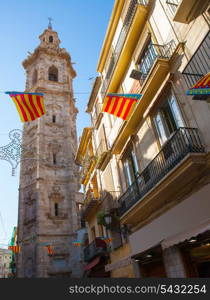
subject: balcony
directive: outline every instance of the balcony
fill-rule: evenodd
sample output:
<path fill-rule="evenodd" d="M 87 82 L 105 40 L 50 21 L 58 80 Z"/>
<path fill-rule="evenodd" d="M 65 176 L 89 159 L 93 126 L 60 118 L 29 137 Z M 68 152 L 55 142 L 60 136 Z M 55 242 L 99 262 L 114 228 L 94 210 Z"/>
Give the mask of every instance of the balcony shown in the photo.
<path fill-rule="evenodd" d="M 97 256 L 101 255 L 106 254 L 107 250 L 107 246 L 105 241 L 99 238 L 96 238 L 95 240 L 86 247 L 84 249 L 84 261 L 87 262 L 91 261 L 93 259 Z"/>
<path fill-rule="evenodd" d="M 138 79 L 141 85 L 140 92 L 142 96 L 139 102 L 131 116 L 129 120 L 123 124 L 119 131 L 114 143 L 112 147 L 112 154 L 119 154 L 124 146 L 125 143 L 128 138 L 137 128 L 140 123 L 144 113 L 150 104 L 152 100 L 156 94 L 170 70 L 170 66 L 172 62 L 178 54 L 182 46 L 182 44 L 175 45 L 173 40 L 168 43 L 164 45 L 150 44 L 146 50 L 141 58 L 139 66 L 139 71 L 133 70 L 130 77 L 134 78 L 133 72 L 135 72 L 135 79 Z"/>
<path fill-rule="evenodd" d="M 135 181 L 119 199 L 119 212 L 122 218 L 122 221 L 131 224 L 139 223 L 146 220 L 152 213 L 156 213 L 168 203 L 172 203 L 182 195 L 184 191 L 191 190 L 194 180 L 200 176 L 204 169 L 206 162 L 205 149 L 201 142 L 197 128 L 179 128 L 165 144 L 157 155 L 142 172 L 143 173 L 137 175 Z"/>
<path fill-rule="evenodd" d="M 101 204 L 100 209 L 105 212 L 108 213 L 117 209 L 118 207 L 118 202 L 117 200 L 119 196 L 119 192 L 115 191 L 102 191 L 100 197 L 101 200 Z"/>
<path fill-rule="evenodd" d="M 176 10 L 175 17 L 174 15 L 173 21 L 189 24 L 189 23 L 203 13 L 207 8 L 209 4 L 209 0 L 204 0 L 200 1 L 196 0 L 179 0 L 179 4 Z"/>
<path fill-rule="evenodd" d="M 145 24 L 148 12 L 148 8 L 149 0 L 131 0 L 128 9 L 127 13 L 125 17 L 124 23 L 120 33 L 112 56 L 110 60 L 109 65 L 105 79 L 104 79 L 101 91 L 104 95 L 110 92 L 116 92 L 117 89 L 128 66 L 130 59 L 135 48 L 140 35 L 143 29 L 143 25 Z"/>
<path fill-rule="evenodd" d="M 143 57 L 141 59 L 139 66 L 139 78 L 140 84 L 142 87 L 144 83 L 148 77 L 152 68 L 157 60 L 165 60 L 169 61 L 175 51 L 176 47 L 174 40 L 171 40 L 170 42 L 164 45 L 155 44 L 151 43 L 148 47 L 144 53 Z"/>
<path fill-rule="evenodd" d="M 104 170 L 111 156 L 111 153 L 109 149 L 108 148 L 107 143 L 105 139 L 102 139 L 100 142 L 98 147 L 96 151 L 96 155 L 97 159 L 96 166 L 97 169 Z"/>
<path fill-rule="evenodd" d="M 100 124 L 100 122 L 103 116 L 102 109 L 102 104 L 100 103 L 96 103 L 95 106 L 95 110 L 92 116 L 92 120 L 94 128 L 97 129 L 98 129 L 98 128 Z"/>
<path fill-rule="evenodd" d="M 84 207 L 82 213 L 82 219 L 85 220 L 86 220 L 86 219 L 91 212 L 92 214 L 92 212 L 96 207 L 97 209 L 98 204 L 100 203 L 100 199 L 99 198 L 95 198 L 93 194 L 93 192 L 89 191 L 88 191 L 85 198 L 84 203 Z"/>
<path fill-rule="evenodd" d="M 86 197 L 84 201 L 84 206 L 82 214 L 82 219 L 85 220 L 86 220 L 89 215 L 94 211 L 96 210 L 99 204 L 100 204 L 100 209 L 104 211 L 109 212 L 115 209 L 117 209 L 118 205 L 117 199 L 119 195 L 119 192 L 112 191 L 110 192 L 104 191 L 100 192 L 100 196 L 97 198 L 94 197 L 93 192 L 89 192 L 89 190 L 86 194 Z"/>

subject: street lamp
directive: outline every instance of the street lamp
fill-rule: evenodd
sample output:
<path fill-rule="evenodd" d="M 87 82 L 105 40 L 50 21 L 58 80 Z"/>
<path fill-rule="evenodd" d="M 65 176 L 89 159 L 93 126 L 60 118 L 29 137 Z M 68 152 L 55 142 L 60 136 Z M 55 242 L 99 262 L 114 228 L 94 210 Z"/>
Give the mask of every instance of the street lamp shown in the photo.
<path fill-rule="evenodd" d="M 112 230 L 113 231 L 120 233 L 125 237 L 123 238 L 127 238 L 127 234 L 131 232 L 130 231 L 127 225 L 125 223 L 124 225 L 117 227 L 113 227 Z M 112 220 L 112 215 L 108 213 L 104 215 L 104 220 L 107 227 L 110 228 L 111 223 L 112 225 L 113 218 Z"/>

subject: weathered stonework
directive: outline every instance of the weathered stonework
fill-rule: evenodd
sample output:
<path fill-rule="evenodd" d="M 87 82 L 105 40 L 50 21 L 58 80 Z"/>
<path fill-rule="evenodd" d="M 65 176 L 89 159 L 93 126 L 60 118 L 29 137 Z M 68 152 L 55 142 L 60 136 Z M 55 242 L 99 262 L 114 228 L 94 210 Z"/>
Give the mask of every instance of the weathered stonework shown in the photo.
<path fill-rule="evenodd" d="M 21 247 L 17 265 L 18 277 L 78 277 L 80 273 L 80 262 L 74 260 L 75 254 L 75 248 L 72 243 L 76 238 L 76 232 L 78 228 L 78 219 L 76 207 L 76 193 L 79 189 L 78 174 L 78 168 L 74 162 L 74 158 L 77 145 L 76 122 L 77 109 L 73 97 L 72 81 L 76 74 L 72 66 L 70 56 L 66 50 L 59 47 L 60 42 L 57 33 L 49 27 L 40 37 L 41 43 L 35 50 L 23 63 L 27 75 L 26 82 L 26 92 L 43 92 L 47 114 L 38 119 L 24 124 L 23 143 L 24 150 L 21 163 L 19 199 L 18 241 Z M 50 255 L 42 243 L 52 245 L 55 255 Z"/>

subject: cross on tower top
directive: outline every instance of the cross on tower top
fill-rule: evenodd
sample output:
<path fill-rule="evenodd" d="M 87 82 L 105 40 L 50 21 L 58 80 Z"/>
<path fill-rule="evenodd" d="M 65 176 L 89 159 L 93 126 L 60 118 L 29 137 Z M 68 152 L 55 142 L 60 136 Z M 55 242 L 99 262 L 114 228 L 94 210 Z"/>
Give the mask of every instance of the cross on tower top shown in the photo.
<path fill-rule="evenodd" d="M 48 17 L 49 22 L 48 25 L 48 29 L 52 29 L 52 22 L 50 21 L 54 20 L 50 17 Z"/>

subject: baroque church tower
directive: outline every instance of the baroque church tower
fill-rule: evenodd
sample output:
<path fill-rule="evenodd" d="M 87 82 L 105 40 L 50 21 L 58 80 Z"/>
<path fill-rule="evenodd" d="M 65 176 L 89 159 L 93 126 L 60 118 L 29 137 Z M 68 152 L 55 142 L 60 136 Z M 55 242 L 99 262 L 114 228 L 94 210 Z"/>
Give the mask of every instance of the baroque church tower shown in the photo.
<path fill-rule="evenodd" d="M 17 269 L 18 277 L 78 277 L 80 272 L 80 265 L 75 254 L 75 247 L 72 242 L 76 240 L 76 232 L 79 224 L 76 205 L 79 187 L 78 168 L 74 162 L 77 145 L 76 126 L 76 120 L 77 110 L 73 96 L 72 80 L 77 75 L 72 66 L 70 54 L 60 46 L 60 41 L 56 32 L 52 30 L 51 23 L 40 37 L 40 45 L 22 62 L 26 72 L 26 92 L 39 92 L 44 93 L 44 99 L 46 114 L 39 119 L 24 124 L 23 135 L 23 153 L 21 163 L 20 176 L 18 230 L 18 242 L 20 246 L 20 252 L 18 256 Z"/>

